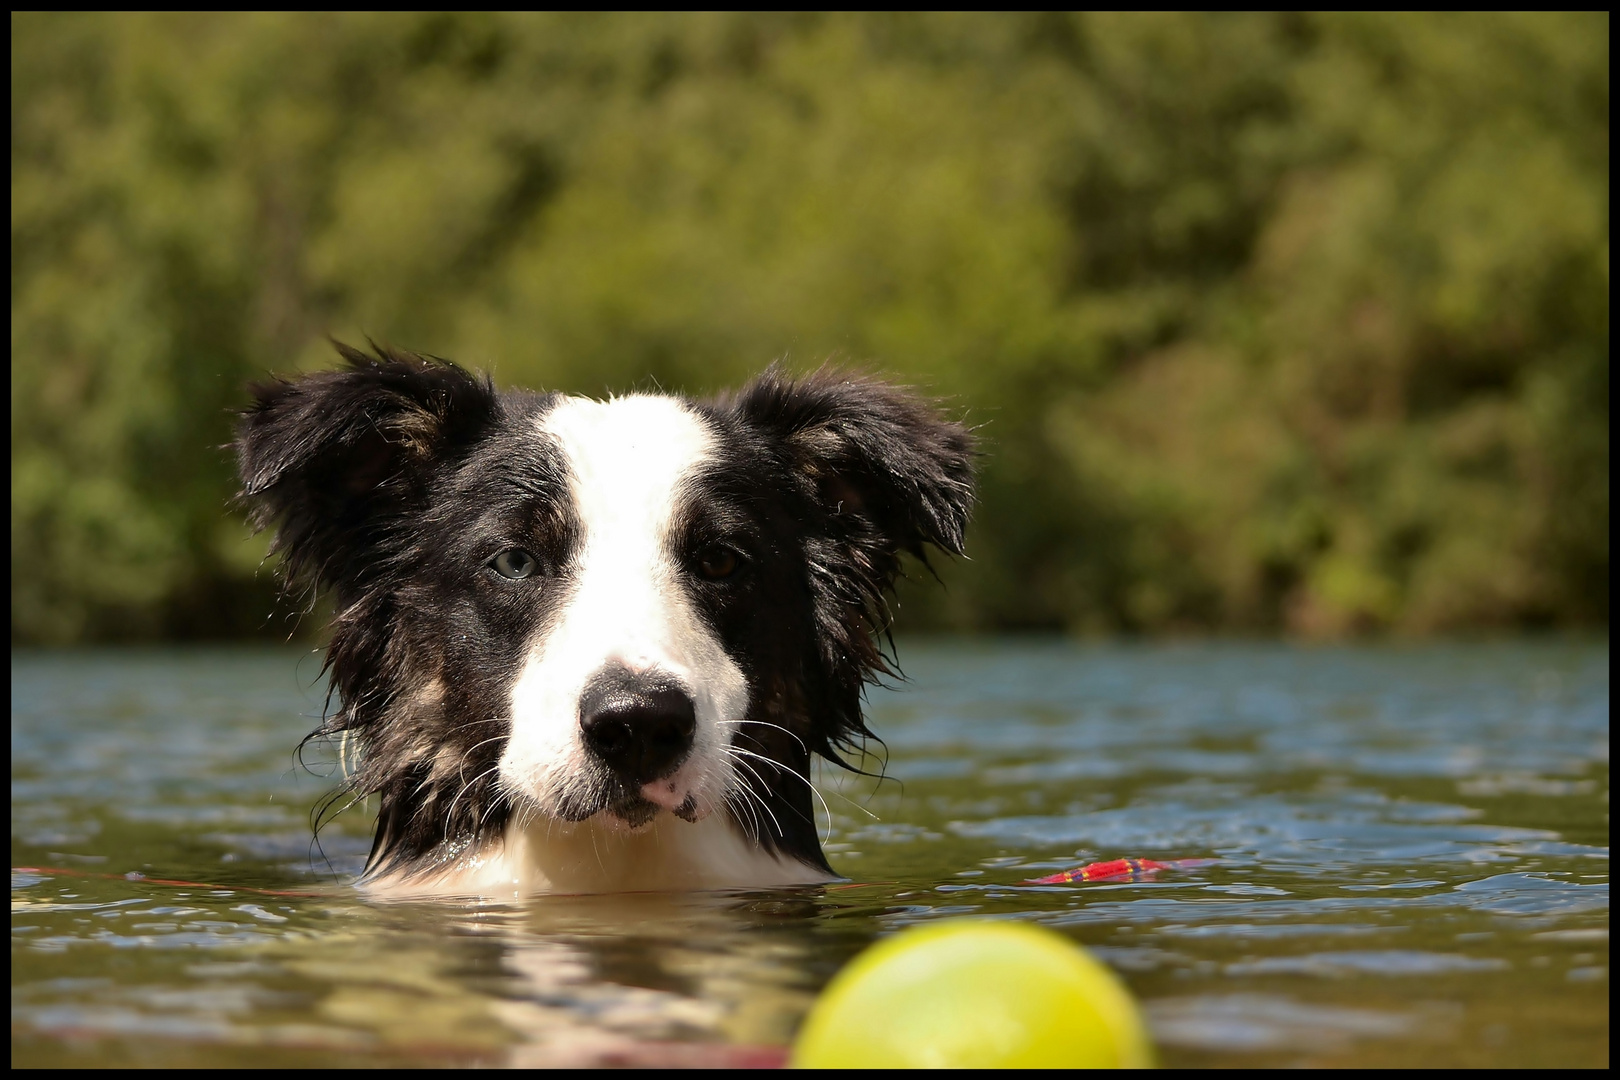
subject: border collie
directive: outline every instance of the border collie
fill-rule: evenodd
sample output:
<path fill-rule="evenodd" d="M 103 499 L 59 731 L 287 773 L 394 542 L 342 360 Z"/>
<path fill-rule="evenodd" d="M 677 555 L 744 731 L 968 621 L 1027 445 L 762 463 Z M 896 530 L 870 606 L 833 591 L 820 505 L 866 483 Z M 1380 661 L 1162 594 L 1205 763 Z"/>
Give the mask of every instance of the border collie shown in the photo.
<path fill-rule="evenodd" d="M 375 356 L 338 344 L 345 368 L 255 386 L 235 441 L 243 492 L 258 527 L 274 526 L 289 584 L 330 590 L 336 604 L 326 662 L 337 704 L 315 734 L 350 738 L 360 751 L 348 791 L 381 800 L 363 885 L 389 894 L 476 895 L 779 886 L 834 879 L 817 837 L 809 776 L 813 752 L 839 763 L 870 734 L 861 715 L 864 684 L 889 671 L 881 641 L 901 553 L 961 552 L 974 489 L 971 435 L 904 388 L 827 370 L 796 380 L 773 368 L 737 392 L 708 401 L 641 393 L 600 401 L 554 393 L 504 392 L 450 362 L 374 346 Z"/>

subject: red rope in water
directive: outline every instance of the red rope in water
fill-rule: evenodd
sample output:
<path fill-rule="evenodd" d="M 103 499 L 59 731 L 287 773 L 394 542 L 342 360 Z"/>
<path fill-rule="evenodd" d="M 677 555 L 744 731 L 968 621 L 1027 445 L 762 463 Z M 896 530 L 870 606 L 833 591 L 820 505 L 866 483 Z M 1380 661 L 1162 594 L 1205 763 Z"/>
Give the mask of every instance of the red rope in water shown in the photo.
<path fill-rule="evenodd" d="M 1186 869 L 1213 864 L 1217 859 L 1183 859 L 1164 862 L 1140 858 L 1124 858 L 1093 863 L 1047 876 L 1023 881 L 1022 885 L 1053 885 L 1085 882 L 1149 880 L 1162 870 Z"/>

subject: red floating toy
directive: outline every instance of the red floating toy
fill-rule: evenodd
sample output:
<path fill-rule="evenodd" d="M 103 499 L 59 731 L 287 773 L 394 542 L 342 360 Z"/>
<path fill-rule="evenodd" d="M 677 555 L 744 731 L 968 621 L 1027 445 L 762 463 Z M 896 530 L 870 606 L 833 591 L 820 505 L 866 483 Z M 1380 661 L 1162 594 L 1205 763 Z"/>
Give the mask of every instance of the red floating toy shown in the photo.
<path fill-rule="evenodd" d="M 1185 859 L 1163 862 L 1141 858 L 1125 858 L 1094 863 L 1048 876 L 1024 881 L 1022 885 L 1054 885 L 1087 882 L 1151 880 L 1160 870 L 1186 869 L 1213 864 L 1215 859 Z"/>

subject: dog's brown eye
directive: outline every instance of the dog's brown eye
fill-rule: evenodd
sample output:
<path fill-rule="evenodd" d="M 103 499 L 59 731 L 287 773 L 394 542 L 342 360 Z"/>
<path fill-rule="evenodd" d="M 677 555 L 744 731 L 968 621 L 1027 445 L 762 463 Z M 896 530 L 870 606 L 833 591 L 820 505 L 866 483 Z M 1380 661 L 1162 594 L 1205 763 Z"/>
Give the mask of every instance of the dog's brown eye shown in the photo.
<path fill-rule="evenodd" d="M 538 565 L 535 559 L 527 552 L 521 549 L 510 549 L 499 553 L 489 564 L 502 576 L 513 580 L 531 577 L 538 571 Z"/>
<path fill-rule="evenodd" d="M 739 556 L 732 549 L 719 545 L 712 545 L 699 552 L 697 562 L 699 570 L 703 576 L 711 580 L 719 580 L 727 578 L 736 572 L 741 564 Z"/>

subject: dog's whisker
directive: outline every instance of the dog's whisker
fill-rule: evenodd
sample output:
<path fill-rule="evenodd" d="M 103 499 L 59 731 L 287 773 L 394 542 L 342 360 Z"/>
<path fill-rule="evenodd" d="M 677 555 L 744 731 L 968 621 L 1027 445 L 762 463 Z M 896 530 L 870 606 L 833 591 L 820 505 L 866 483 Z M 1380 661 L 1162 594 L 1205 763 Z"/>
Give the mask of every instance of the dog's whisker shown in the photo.
<path fill-rule="evenodd" d="M 833 795 L 839 798 L 853 808 L 864 814 L 874 821 L 882 821 L 883 819 L 864 806 L 849 797 L 835 787 L 833 791 Z"/>
<path fill-rule="evenodd" d="M 503 806 L 512 807 L 512 794 L 502 786 L 499 775 L 490 787 L 494 793 L 483 813 L 479 816 L 477 829 L 481 832 L 490 814 Z M 519 808 L 513 812 L 521 816 L 523 811 Z"/>
<path fill-rule="evenodd" d="M 464 764 L 467 758 L 476 750 L 485 745 L 503 740 L 507 737 L 504 732 L 474 744 L 461 752 L 461 759 L 458 765 L 458 773 Z"/>
<path fill-rule="evenodd" d="M 828 820 L 828 830 L 826 836 L 821 839 L 823 843 L 829 842 L 831 836 L 832 816 L 830 807 L 815 784 L 807 777 L 802 776 L 793 770 L 782 765 L 765 756 L 733 746 L 727 748 L 728 752 L 746 755 L 771 764 L 777 771 L 797 778 L 804 782 L 811 792 L 820 802 Z"/>
<path fill-rule="evenodd" d="M 756 801 L 762 803 L 758 795 L 744 786 L 738 792 L 743 797 L 735 803 L 731 803 L 732 796 L 728 794 L 728 805 L 740 805 L 748 814 L 752 825 L 753 833 L 757 839 L 764 831 L 763 822 L 755 805 Z"/>
<path fill-rule="evenodd" d="M 747 769 L 755 778 L 763 788 L 769 788 L 769 784 L 751 762 L 747 761 L 738 748 L 732 747 L 726 750 L 737 757 L 737 764 Z M 754 798 L 771 818 L 778 835 L 784 835 L 780 823 L 761 794 L 744 784 L 742 790 Z M 751 755 L 773 765 L 778 772 L 784 771 L 780 765 L 758 755 Z"/>
<path fill-rule="evenodd" d="M 445 814 L 446 833 L 452 833 L 455 807 L 463 795 L 483 778 L 490 775 L 499 769 L 499 763 L 497 763 L 464 784 L 452 800 Z"/>
<path fill-rule="evenodd" d="M 777 835 L 783 834 L 780 824 L 773 812 L 760 794 L 754 791 L 745 784 L 740 789 L 745 795 L 753 797 L 764 811 L 770 816 Z M 749 773 L 755 777 L 762 786 L 766 786 L 766 781 L 751 764 L 745 760 L 739 760 L 737 763 L 748 769 Z M 727 748 L 728 752 L 735 748 Z"/>
<path fill-rule="evenodd" d="M 770 728 L 781 731 L 786 734 L 796 742 L 802 751 L 809 753 L 808 747 L 798 735 L 784 726 L 766 721 L 745 717 L 733 719 L 723 719 L 718 722 L 725 725 L 735 725 L 750 724 Z"/>
<path fill-rule="evenodd" d="M 738 796 L 753 794 L 744 788 L 733 791 L 728 791 L 723 797 L 724 804 L 735 812 L 740 809 L 747 812 L 752 828 L 752 833 L 756 838 L 760 835 L 762 828 L 758 813 L 747 799 Z"/>

